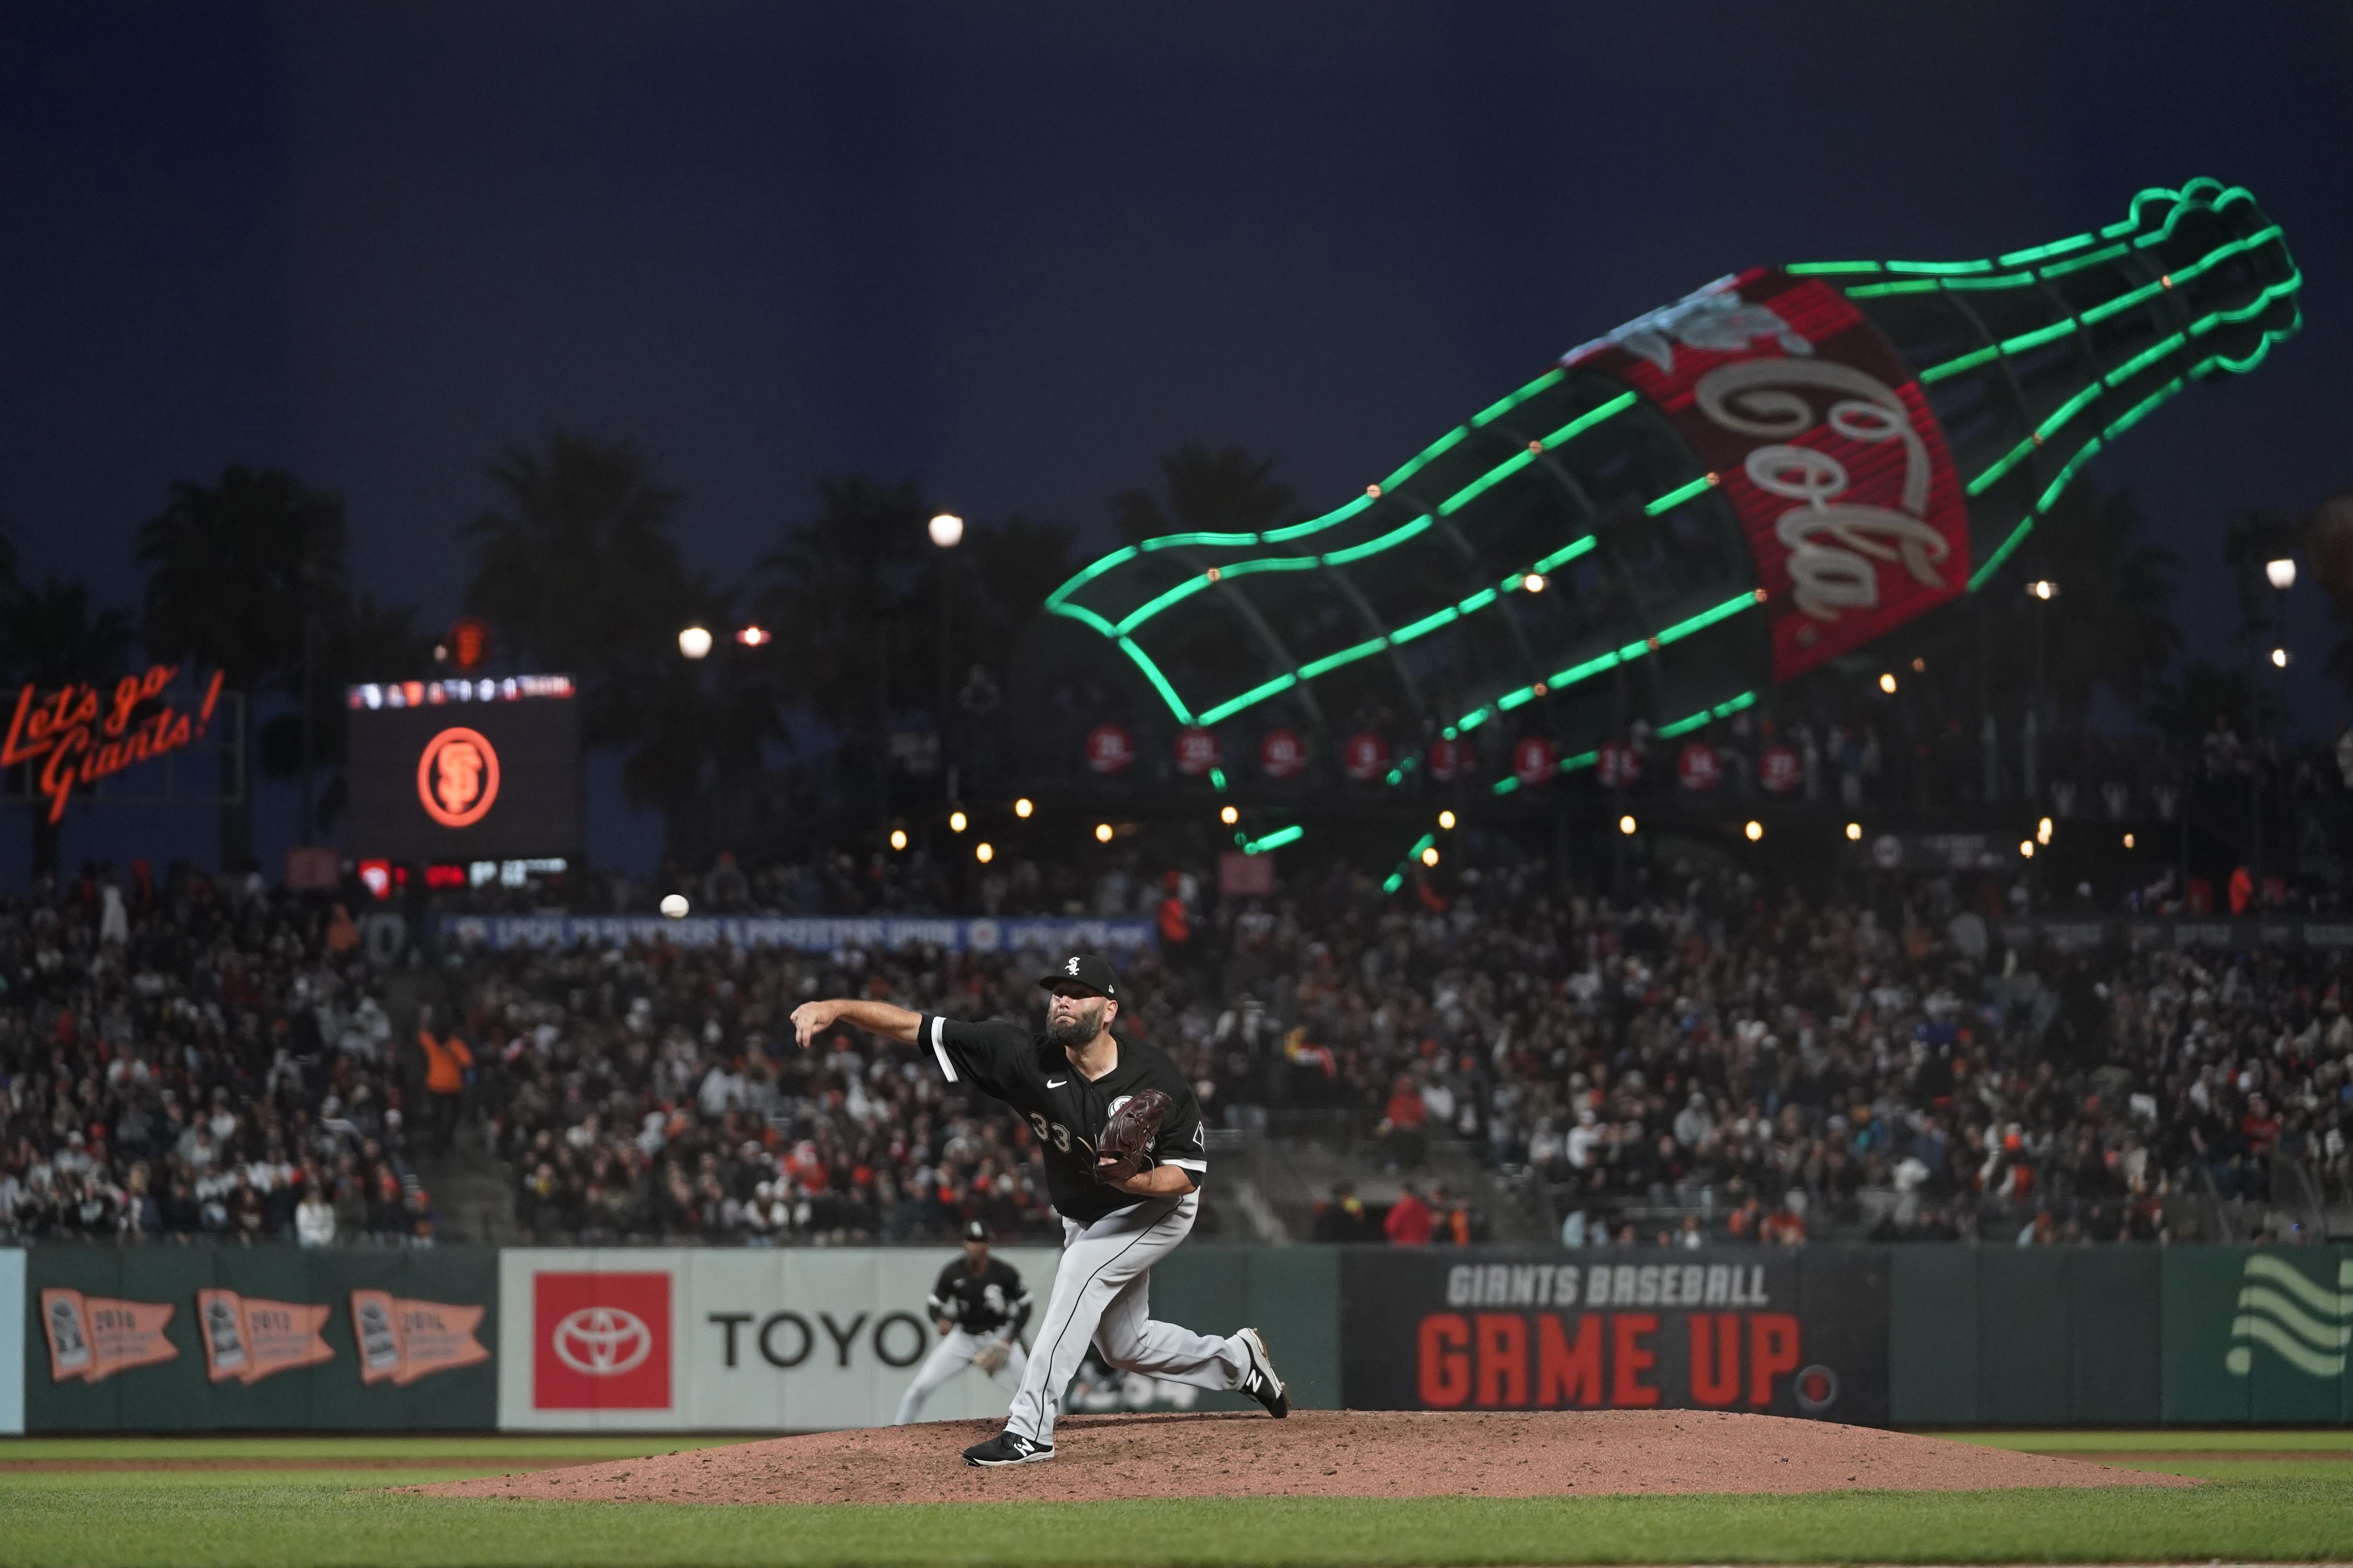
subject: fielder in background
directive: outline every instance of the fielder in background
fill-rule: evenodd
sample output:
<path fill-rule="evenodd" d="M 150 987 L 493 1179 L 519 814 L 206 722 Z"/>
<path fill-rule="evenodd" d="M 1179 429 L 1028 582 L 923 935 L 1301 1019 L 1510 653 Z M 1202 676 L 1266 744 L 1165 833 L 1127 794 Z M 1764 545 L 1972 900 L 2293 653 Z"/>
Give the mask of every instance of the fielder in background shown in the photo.
<path fill-rule="evenodd" d="M 893 1425 L 906 1425 L 915 1421 L 927 1396 L 968 1363 L 978 1367 L 994 1381 L 999 1372 L 1009 1368 L 1012 1384 L 1018 1388 L 1027 1370 L 1027 1357 L 1018 1335 L 1030 1316 L 1032 1302 L 1016 1268 L 991 1256 L 989 1227 L 977 1218 L 967 1225 L 963 1237 L 964 1257 L 944 1266 L 925 1305 L 942 1337 L 902 1396 Z"/>
<path fill-rule="evenodd" d="M 948 1082 L 968 1082 L 1024 1115 L 1038 1140 L 1052 1201 L 1064 1224 L 1065 1242 L 1050 1297 L 1004 1431 L 964 1451 L 968 1464 L 994 1467 L 1050 1459 L 1055 1416 L 1091 1341 L 1111 1366 L 1207 1389 L 1246 1393 L 1277 1418 L 1288 1415 L 1287 1394 L 1258 1331 L 1246 1327 L 1227 1337 L 1203 1335 L 1148 1315 L 1149 1269 L 1190 1233 L 1207 1172 L 1205 1131 L 1193 1087 L 1165 1052 L 1111 1032 L 1119 1009 L 1116 973 L 1099 956 L 1074 953 L 1039 980 L 1050 994 L 1046 1030 L 1037 1036 L 1013 1024 L 959 1022 L 872 1001 L 837 999 L 803 1003 L 791 1016 L 801 1047 L 839 1022 L 930 1050 Z"/>

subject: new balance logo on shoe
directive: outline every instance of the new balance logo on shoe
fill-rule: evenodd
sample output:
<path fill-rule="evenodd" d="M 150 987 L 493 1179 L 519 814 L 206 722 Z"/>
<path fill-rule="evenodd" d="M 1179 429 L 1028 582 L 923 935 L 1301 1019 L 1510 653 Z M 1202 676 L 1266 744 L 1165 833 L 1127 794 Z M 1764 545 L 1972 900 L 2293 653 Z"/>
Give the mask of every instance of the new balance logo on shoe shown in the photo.
<path fill-rule="evenodd" d="M 1055 1450 L 1051 1444 L 1040 1444 L 1008 1430 L 992 1438 L 964 1450 L 964 1456 L 968 1465 L 977 1467 L 999 1467 L 1051 1459 Z"/>

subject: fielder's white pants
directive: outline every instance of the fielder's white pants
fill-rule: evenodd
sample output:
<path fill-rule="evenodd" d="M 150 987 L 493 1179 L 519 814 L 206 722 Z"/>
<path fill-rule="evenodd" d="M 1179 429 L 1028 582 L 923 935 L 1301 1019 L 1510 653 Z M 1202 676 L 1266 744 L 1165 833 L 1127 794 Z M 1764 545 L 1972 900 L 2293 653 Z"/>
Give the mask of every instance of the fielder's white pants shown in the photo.
<path fill-rule="evenodd" d="M 905 1425 L 913 1422 L 928 1395 L 974 1361 L 986 1341 L 957 1326 L 937 1342 L 902 1398 L 893 1425 Z M 1018 1386 L 1025 1375 L 1028 1359 L 1018 1338 L 1008 1335 L 1004 1340 L 1009 1355 L 1003 1368 L 987 1374 L 993 1381 L 1003 1375 Z"/>
<path fill-rule="evenodd" d="M 1197 1193 L 1176 1199 L 1148 1199 L 1084 1226 L 1064 1219 L 1065 1241 L 1047 1310 L 1035 1333 L 1030 1359 L 1011 1408 L 1006 1430 L 1048 1444 L 1065 1392 L 1092 1340 L 1111 1367 L 1219 1391 L 1239 1390 L 1250 1368 L 1246 1350 L 1231 1337 L 1208 1336 L 1148 1318 L 1149 1268 L 1189 1235 L 1199 1205 Z"/>

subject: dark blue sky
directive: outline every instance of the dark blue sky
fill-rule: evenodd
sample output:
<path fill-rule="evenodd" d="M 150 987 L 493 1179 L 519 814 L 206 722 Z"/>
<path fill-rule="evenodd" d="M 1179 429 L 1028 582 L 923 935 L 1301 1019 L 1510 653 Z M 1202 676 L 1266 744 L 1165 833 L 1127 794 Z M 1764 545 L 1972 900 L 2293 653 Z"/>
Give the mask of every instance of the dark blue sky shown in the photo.
<path fill-rule="evenodd" d="M 2348 393 L 2353 12 L 2338 5 L 1603 6 L 1382 4 L 1182 6 L 436 5 L 11 7 L 0 23 L 0 518 L 35 572 L 84 577 L 110 602 L 134 601 L 132 533 L 175 477 L 212 477 L 227 460 L 280 465 L 345 495 L 362 584 L 447 616 L 467 570 L 455 531 L 491 500 L 484 463 L 556 427 L 635 439 L 686 498 L 684 543 L 696 564 L 733 576 L 809 510 L 815 475 L 856 468 L 908 476 L 975 517 L 1020 510 L 1102 531 L 1113 491 L 1152 479 L 1158 454 L 1194 437 L 1270 451 L 1311 503 L 1339 500 L 1572 344 L 1739 265 L 1852 255 L 1960 258 L 2031 244 L 2118 216 L 2135 189 L 2206 174 L 2249 185 L 2284 228 L 2306 279 L 2306 331 L 2252 377 L 2182 399 L 2094 465 L 2097 482 L 2129 485 L 2184 565 L 2182 614 L 2194 647 L 2219 656 L 2233 614 L 2211 568 L 2221 521 L 2243 506 L 2303 509 L 2353 478 Z M 2306 658 L 2297 699 L 2307 726 L 2346 709 Z M 604 811 L 607 858 L 645 848 Z M 2298 609 L 2316 657 L 2323 611 L 2310 595 Z"/>

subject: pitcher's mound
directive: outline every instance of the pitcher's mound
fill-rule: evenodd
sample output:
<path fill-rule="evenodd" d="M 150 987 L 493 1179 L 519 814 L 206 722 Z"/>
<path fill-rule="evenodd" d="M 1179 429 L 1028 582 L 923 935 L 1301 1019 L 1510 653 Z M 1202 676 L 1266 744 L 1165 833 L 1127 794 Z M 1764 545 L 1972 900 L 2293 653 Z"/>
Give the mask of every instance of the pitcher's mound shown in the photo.
<path fill-rule="evenodd" d="M 1535 1496 L 1628 1493 L 1787 1493 L 1847 1489 L 1924 1490 L 2196 1484 L 2176 1478 L 1873 1429 L 1764 1415 L 1682 1411 L 1430 1413 L 1303 1411 L 1280 1423 L 1254 1414 L 1069 1418 L 1057 1426 L 1055 1459 L 993 1470 L 965 1466 L 960 1449 L 994 1434 L 997 1423 L 965 1421 L 822 1434 L 411 1489 L 436 1496 L 605 1501 L 814 1504 L 1263 1496 Z"/>

